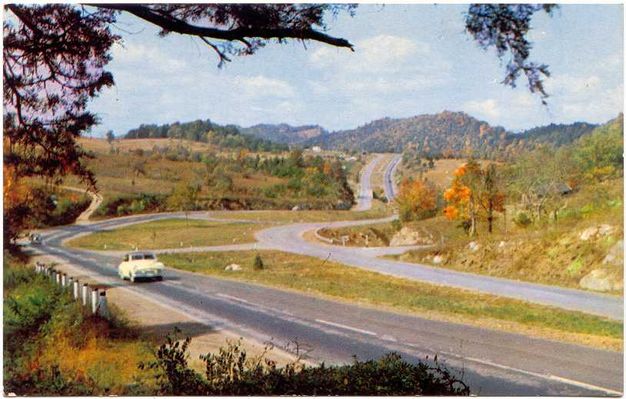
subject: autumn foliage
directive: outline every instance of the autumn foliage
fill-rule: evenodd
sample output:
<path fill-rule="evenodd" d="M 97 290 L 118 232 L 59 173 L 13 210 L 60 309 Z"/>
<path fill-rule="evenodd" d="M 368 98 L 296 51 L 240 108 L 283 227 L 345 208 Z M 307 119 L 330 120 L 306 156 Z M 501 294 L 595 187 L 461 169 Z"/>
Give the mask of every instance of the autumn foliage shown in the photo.
<path fill-rule="evenodd" d="M 431 216 L 436 212 L 437 206 L 437 189 L 433 184 L 427 181 L 421 180 L 406 179 L 401 183 L 399 193 L 397 200 L 400 210 L 400 217 L 403 221 L 416 220 L 422 219 Z"/>
<path fill-rule="evenodd" d="M 456 169 L 454 173 L 454 179 L 450 187 L 444 191 L 443 197 L 448 205 L 444 208 L 443 213 L 448 220 L 462 219 L 470 235 L 474 235 L 479 217 L 484 216 L 488 223 L 488 229 L 491 233 L 493 226 L 494 212 L 505 212 L 505 195 L 501 188 L 499 176 L 495 165 L 491 164 L 483 168 L 476 160 L 471 159 L 467 163 Z"/>

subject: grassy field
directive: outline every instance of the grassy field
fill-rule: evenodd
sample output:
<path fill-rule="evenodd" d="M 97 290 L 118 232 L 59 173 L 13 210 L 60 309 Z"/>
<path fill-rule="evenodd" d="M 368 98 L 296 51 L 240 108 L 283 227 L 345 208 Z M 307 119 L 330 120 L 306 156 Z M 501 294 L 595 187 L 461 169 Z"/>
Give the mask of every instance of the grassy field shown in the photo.
<path fill-rule="evenodd" d="M 267 227 L 269 225 L 258 224 L 213 222 L 196 220 L 170 219 L 133 225 L 110 231 L 102 231 L 74 239 L 68 242 L 69 246 L 80 248 L 100 250 L 105 249 L 105 244 L 107 250 L 130 250 L 135 248 L 144 249 L 175 248 L 177 247 L 227 245 L 254 242 L 254 232 Z"/>
<path fill-rule="evenodd" d="M 486 327 L 526 333 L 606 348 L 621 349 L 623 330 L 622 323 L 576 312 L 571 312 L 499 297 L 432 285 L 391 277 L 309 257 L 274 251 L 241 251 L 162 255 L 161 259 L 167 266 L 189 271 L 310 293 L 370 305 L 376 305 L 433 318 L 463 322 Z M 257 252 L 262 258 L 265 266 L 263 270 L 253 270 L 253 262 Z M 232 262 L 242 266 L 243 270 L 239 272 L 225 272 L 224 267 Z"/>
<path fill-rule="evenodd" d="M 325 211 L 319 210 L 297 211 L 278 210 L 266 211 L 235 211 L 214 213 L 210 213 L 212 217 L 228 219 L 247 220 L 260 222 L 281 223 L 296 223 L 317 222 L 330 221 L 353 220 L 361 220 L 386 217 L 391 215 L 391 211 L 387 208 L 381 205 L 372 210 L 359 212 L 347 211 Z"/>
<path fill-rule="evenodd" d="M 200 188 L 194 203 L 198 209 L 290 209 L 297 205 L 309 209 L 345 209 L 350 206 L 350 195 L 344 188 L 341 175 L 322 173 L 323 161 L 314 158 L 317 154 L 308 154 L 297 167 L 277 160 L 288 158 L 291 153 L 250 152 L 246 150 L 224 149 L 203 143 L 166 139 L 133 139 L 115 140 L 110 144 L 101 139 L 80 139 L 81 144 L 95 156 L 85 161 L 86 165 L 96 176 L 98 189 L 105 200 L 93 217 L 121 216 L 136 213 L 162 211 L 171 208 L 166 199 L 176 187 L 184 184 Z M 70 186 L 82 187 L 81 181 L 74 177 L 68 177 L 63 183 Z M 345 160 L 342 164 L 347 170 L 355 167 L 355 162 Z M 325 160 L 330 165 L 341 156 L 337 153 Z"/>
<path fill-rule="evenodd" d="M 401 178 L 415 177 L 421 177 L 432 182 L 441 189 L 448 188 L 453 180 L 454 172 L 457 168 L 467 161 L 464 159 L 440 159 L 434 161 L 435 165 L 433 169 L 427 169 L 422 173 L 414 167 L 410 168 L 406 168 L 401 162 L 398 168 L 398 173 Z M 489 164 L 489 161 L 480 161 L 481 165 Z"/>

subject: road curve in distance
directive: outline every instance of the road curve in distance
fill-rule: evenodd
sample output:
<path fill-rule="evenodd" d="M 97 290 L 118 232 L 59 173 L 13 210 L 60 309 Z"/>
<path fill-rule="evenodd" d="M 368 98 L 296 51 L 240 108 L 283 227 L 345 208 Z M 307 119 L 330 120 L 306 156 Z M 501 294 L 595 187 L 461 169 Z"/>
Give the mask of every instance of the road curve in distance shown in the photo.
<path fill-rule="evenodd" d="M 381 154 L 375 154 L 374 158 L 368 162 L 361 172 L 359 182 L 359 193 L 357 199 L 357 203 L 353 209 L 355 211 L 365 211 L 372 208 L 373 192 L 371 181 L 373 172 L 377 165 L 383 160 L 384 156 Z"/>

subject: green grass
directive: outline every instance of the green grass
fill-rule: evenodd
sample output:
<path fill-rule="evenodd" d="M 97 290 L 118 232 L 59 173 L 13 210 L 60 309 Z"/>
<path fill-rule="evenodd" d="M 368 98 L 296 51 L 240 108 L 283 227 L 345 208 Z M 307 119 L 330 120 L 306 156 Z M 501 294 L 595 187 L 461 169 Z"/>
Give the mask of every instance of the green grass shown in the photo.
<path fill-rule="evenodd" d="M 260 222 L 281 223 L 317 222 L 350 220 L 361 220 L 386 217 L 391 215 L 391 211 L 388 208 L 378 207 L 372 210 L 359 212 L 347 211 L 321 210 L 297 211 L 283 210 L 261 211 L 235 211 L 214 213 L 210 215 L 218 218 L 244 220 L 248 220 Z"/>
<path fill-rule="evenodd" d="M 181 241 L 183 247 L 202 246 L 227 245 L 254 242 L 254 232 L 269 226 L 261 224 L 233 223 L 212 222 L 199 220 L 171 219 L 164 220 L 138 224 L 114 230 L 98 232 L 71 240 L 67 245 L 79 248 L 100 250 L 105 249 L 105 244 L 107 250 L 128 250 L 136 248 L 145 249 L 173 248 L 181 246 Z"/>
<path fill-rule="evenodd" d="M 547 335 L 579 342 L 582 335 L 591 344 L 616 348 L 621 346 L 623 331 L 622 323 L 586 314 L 526 303 L 521 301 L 456 289 L 443 287 L 391 277 L 309 257 L 274 251 L 258 251 L 264 263 L 264 270 L 254 270 L 255 250 L 234 252 L 221 252 L 161 255 L 161 259 L 169 267 L 221 277 L 328 296 L 335 298 L 372 305 L 381 305 L 420 315 L 428 315 L 477 324 L 489 327 L 511 329 Z M 225 272 L 224 267 L 231 263 L 241 264 L 243 270 L 239 272 Z"/>

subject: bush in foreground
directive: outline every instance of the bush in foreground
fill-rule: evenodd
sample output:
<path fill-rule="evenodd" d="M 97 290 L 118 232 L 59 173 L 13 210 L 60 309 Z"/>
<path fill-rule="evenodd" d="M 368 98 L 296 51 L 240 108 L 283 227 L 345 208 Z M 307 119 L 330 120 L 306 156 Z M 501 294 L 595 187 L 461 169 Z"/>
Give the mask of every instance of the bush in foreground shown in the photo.
<path fill-rule="evenodd" d="M 404 361 L 399 354 L 391 353 L 377 360 L 361 361 L 355 359 L 352 365 L 330 366 L 322 364 L 318 366 L 307 366 L 295 361 L 280 368 L 272 361 L 263 356 L 256 358 L 249 358 L 239 342 L 231 343 L 216 354 L 209 354 L 200 357 L 205 367 L 204 376 L 189 367 L 187 349 L 191 339 L 177 340 L 172 336 L 167 336 L 167 342 L 158 349 L 155 361 L 145 364 L 140 364 L 140 368 L 155 371 L 159 395 L 311 395 L 469 395 L 469 387 L 441 366 L 430 366 L 423 363 L 414 364 Z"/>

